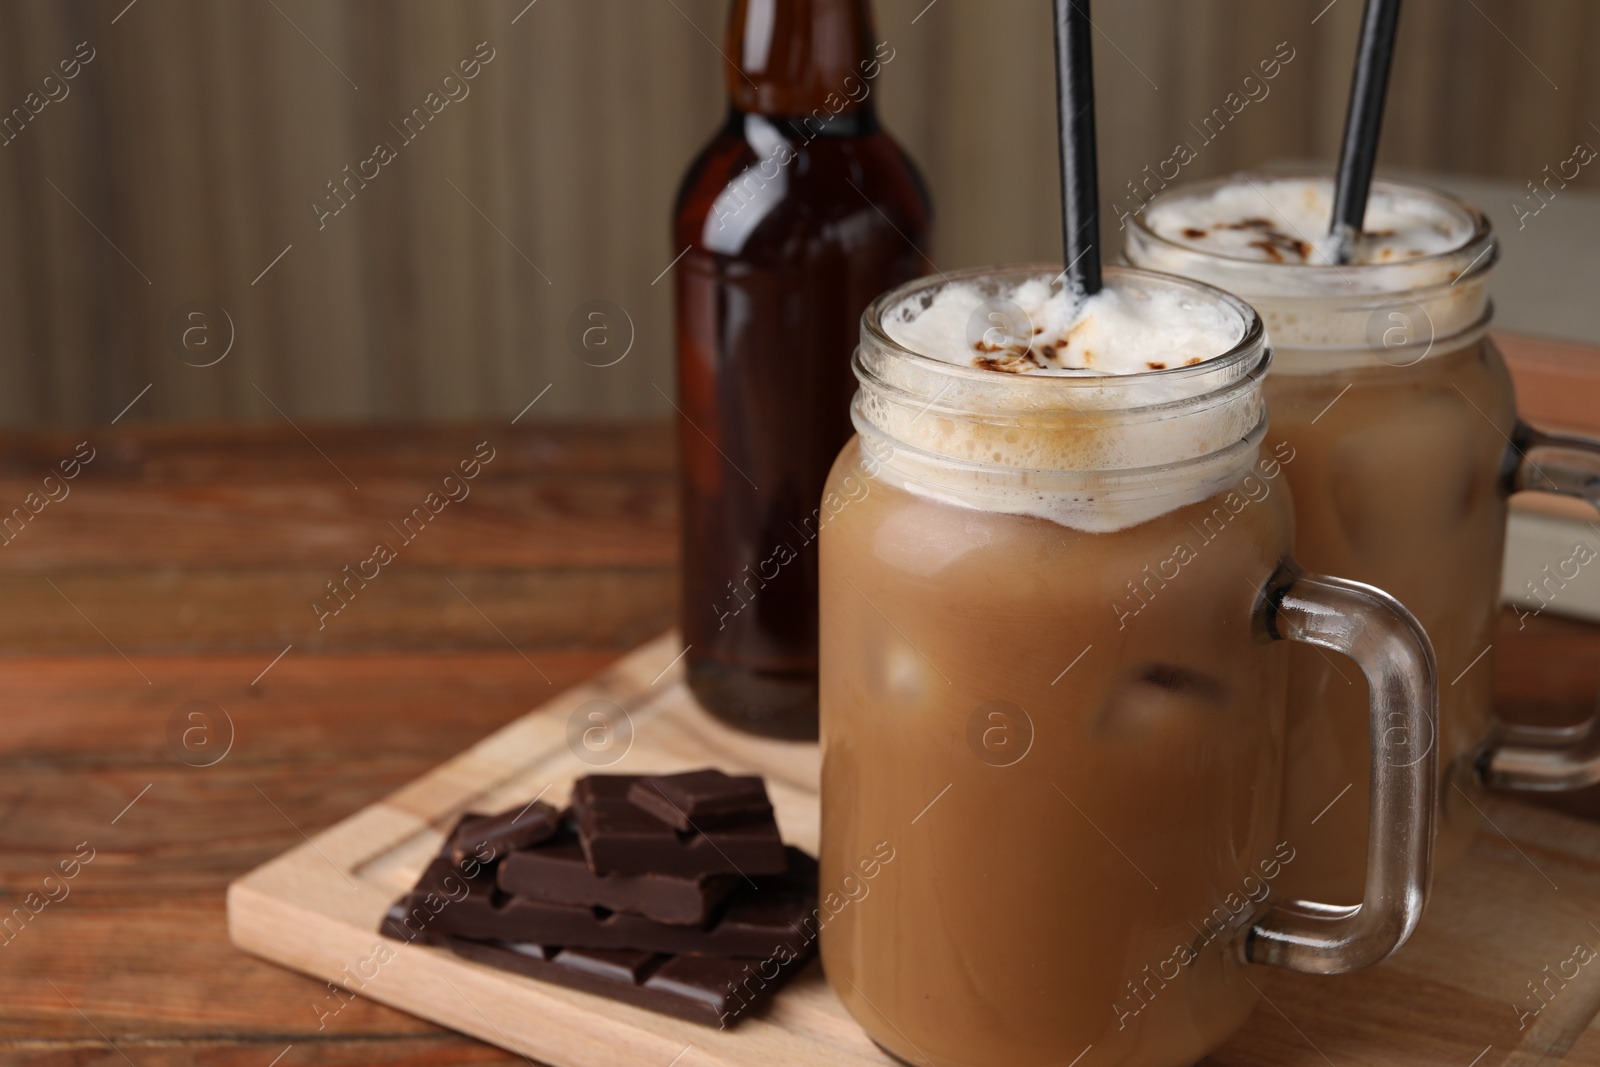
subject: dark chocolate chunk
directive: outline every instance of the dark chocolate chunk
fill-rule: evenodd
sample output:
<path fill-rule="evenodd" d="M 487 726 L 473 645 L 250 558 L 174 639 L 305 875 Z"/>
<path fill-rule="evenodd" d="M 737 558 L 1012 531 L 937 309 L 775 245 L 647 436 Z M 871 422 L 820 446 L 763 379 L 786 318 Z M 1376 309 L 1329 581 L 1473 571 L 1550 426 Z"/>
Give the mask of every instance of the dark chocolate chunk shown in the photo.
<path fill-rule="evenodd" d="M 758 960 L 723 959 L 579 949 L 441 937 L 434 942 L 469 960 L 705 1025 L 726 1028 L 749 1016 L 804 967 L 808 958 Z"/>
<path fill-rule="evenodd" d="M 413 889 L 391 906 L 380 925 L 380 933 L 395 940 L 428 942 L 430 938 L 443 936 L 443 924 L 440 917 L 449 909 L 458 907 L 476 891 L 480 894 L 492 893 L 492 879 L 485 871 L 472 878 L 452 866 L 448 856 L 441 855 L 430 863 Z"/>
<path fill-rule="evenodd" d="M 451 844 L 461 836 L 477 841 L 472 815 L 460 821 L 439 856 L 428 865 L 414 888 L 390 907 L 378 928 L 383 937 L 443 947 L 467 959 L 706 1025 L 729 1027 L 769 999 L 816 953 L 815 932 L 806 932 L 816 912 L 816 862 L 798 849 L 783 850 L 784 872 L 750 881 L 733 876 L 734 894 L 707 925 L 665 924 L 600 908 L 575 908 L 517 897 L 496 889 L 498 859 L 481 861 L 469 852 L 463 864 L 453 862 Z M 576 947 L 548 937 L 549 931 L 529 924 L 552 919 L 572 921 L 612 943 L 644 943 L 645 948 Z M 724 953 L 739 949 L 757 950 L 749 959 L 656 951 L 657 947 L 682 945 Z M 550 845 L 567 849 L 564 863 L 578 864 L 582 849 L 574 846 L 571 828 L 564 828 L 563 836 Z M 633 883 L 605 880 L 610 891 L 643 891 L 662 880 L 639 877 Z M 626 805 L 624 792 L 633 779 L 623 779 L 619 788 L 601 789 L 608 799 Z M 506 931 L 521 928 L 541 935 L 528 940 Z M 507 922 L 507 910 L 521 907 L 516 923 Z M 477 937 L 456 936 L 462 930 L 488 931 Z M 666 827 L 675 846 L 690 847 Z M 538 848 L 511 853 L 512 858 L 539 852 Z M 564 939 L 587 936 L 563 932 Z"/>
<path fill-rule="evenodd" d="M 641 916 L 599 908 L 551 903 L 497 891 L 489 878 L 462 879 L 442 860 L 436 860 L 424 873 L 415 891 L 449 901 L 432 922 L 432 928 L 442 934 L 476 939 L 563 945 L 573 947 L 749 958 L 767 957 L 787 945 L 789 953 L 798 954 L 804 945 L 798 927 L 816 906 L 816 861 L 798 849 L 790 848 L 790 867 L 783 875 L 763 877 L 753 885 L 744 883 L 715 918 L 704 926 L 659 923 Z"/>
<path fill-rule="evenodd" d="M 512 852 L 500 862 L 497 872 L 498 886 L 505 892 L 557 904 L 596 906 L 640 915 L 662 923 L 703 924 L 737 887 L 748 884 L 737 875 L 692 876 L 657 874 L 594 874 L 589 868 L 576 832 L 564 830 L 553 838 L 529 849 Z"/>
<path fill-rule="evenodd" d="M 719 770 L 705 769 L 673 775 L 641 777 L 631 785 L 626 795 L 632 803 L 681 831 L 704 831 L 772 818 L 772 807 L 760 776 L 729 776 Z"/>
<path fill-rule="evenodd" d="M 414 928 L 410 925 L 412 917 L 411 912 L 414 902 L 410 893 L 391 904 L 380 923 L 378 932 L 384 937 L 398 941 L 430 943 L 424 924 Z"/>
<path fill-rule="evenodd" d="M 670 874 L 696 876 L 732 873 L 749 877 L 783 872 L 787 864 L 781 837 L 773 818 L 701 833 L 683 833 L 632 804 L 626 795 L 638 776 L 611 775 L 582 778 L 574 785 L 572 806 L 577 817 L 580 841 L 590 869 L 598 874 Z"/>
<path fill-rule="evenodd" d="M 560 826 L 560 813 L 551 805 L 536 801 L 495 815 L 468 814 L 462 817 L 450 835 L 447 846 L 448 855 L 455 866 L 462 867 L 469 858 L 488 863 L 499 859 L 516 849 L 526 847 L 551 838 Z"/>
<path fill-rule="evenodd" d="M 662 964 L 663 954 L 630 950 L 580 949 L 564 947 L 545 957 L 558 960 L 563 966 L 612 981 L 636 984 L 644 982 Z M 538 948 L 549 954 L 550 950 L 547 946 L 501 942 L 513 951 L 522 951 L 526 956 L 531 949 Z"/>

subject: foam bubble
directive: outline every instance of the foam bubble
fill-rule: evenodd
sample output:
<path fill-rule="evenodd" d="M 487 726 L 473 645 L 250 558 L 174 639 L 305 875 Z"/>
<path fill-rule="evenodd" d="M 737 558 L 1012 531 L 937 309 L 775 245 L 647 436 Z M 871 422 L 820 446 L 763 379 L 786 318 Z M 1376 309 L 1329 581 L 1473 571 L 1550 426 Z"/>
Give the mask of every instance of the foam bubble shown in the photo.
<path fill-rule="evenodd" d="M 1181 245 L 1232 258 L 1270 263 L 1332 264 L 1332 242 L 1327 233 L 1332 215 L 1334 184 L 1330 177 L 1258 178 L 1222 185 L 1206 196 L 1176 196 L 1157 200 L 1146 212 L 1146 223 L 1157 235 Z M 1438 255 L 1463 247 L 1473 235 L 1473 219 L 1437 198 L 1421 197 L 1378 182 L 1369 197 L 1362 236 L 1354 250 L 1354 262 L 1365 264 L 1395 263 Z"/>
<path fill-rule="evenodd" d="M 883 325 L 891 338 L 911 351 L 947 362 L 1006 372 L 1037 375 L 1129 374 L 1196 364 L 1229 351 L 1242 339 L 1244 327 L 1237 312 L 1225 305 L 1184 289 L 1110 284 L 1091 297 L 1042 277 L 1030 279 L 996 295 L 988 295 L 971 283 L 957 282 L 939 288 L 930 299 L 911 296 L 890 310 Z"/>

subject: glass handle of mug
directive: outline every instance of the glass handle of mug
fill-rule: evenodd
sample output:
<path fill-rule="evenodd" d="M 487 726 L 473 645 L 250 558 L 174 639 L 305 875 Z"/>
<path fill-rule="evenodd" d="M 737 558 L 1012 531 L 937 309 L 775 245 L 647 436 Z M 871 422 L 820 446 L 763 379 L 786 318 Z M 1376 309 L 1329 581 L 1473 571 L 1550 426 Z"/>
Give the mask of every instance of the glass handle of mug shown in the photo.
<path fill-rule="evenodd" d="M 1243 946 L 1247 960 L 1318 974 L 1344 973 L 1379 962 L 1404 944 L 1420 919 L 1430 885 L 1437 772 L 1437 669 L 1432 646 L 1416 619 L 1396 599 L 1373 587 L 1336 578 L 1305 574 L 1286 562 L 1267 585 L 1258 604 L 1257 621 L 1269 638 L 1305 643 L 1347 655 L 1359 665 L 1370 686 L 1370 738 L 1372 751 L 1366 884 L 1361 905 L 1337 906 L 1297 900 L 1278 903 L 1252 925 Z M 1427 738 L 1425 754 L 1413 759 L 1386 758 L 1396 733 L 1407 739 Z"/>
<path fill-rule="evenodd" d="M 1574 727 L 1548 728 L 1497 723 L 1491 741 L 1478 760 L 1479 773 L 1487 785 L 1530 791 L 1566 791 L 1600 783 L 1600 716 Z M 1518 461 L 1510 476 L 1511 491 L 1541 491 L 1584 499 L 1600 510 L 1600 440 L 1546 433 L 1519 422 L 1512 436 Z"/>

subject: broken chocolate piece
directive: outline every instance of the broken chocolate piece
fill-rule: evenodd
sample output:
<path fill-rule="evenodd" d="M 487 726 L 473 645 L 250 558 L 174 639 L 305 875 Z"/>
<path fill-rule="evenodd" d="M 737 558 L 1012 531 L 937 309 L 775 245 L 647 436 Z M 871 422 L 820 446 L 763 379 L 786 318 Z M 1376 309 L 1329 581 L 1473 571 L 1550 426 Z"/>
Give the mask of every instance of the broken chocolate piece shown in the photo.
<path fill-rule="evenodd" d="M 431 938 L 443 936 L 440 916 L 469 897 L 476 884 L 480 893 L 485 891 L 490 881 L 488 875 L 480 872 L 477 877 L 469 877 L 453 867 L 448 855 L 440 855 L 430 863 L 414 888 L 391 905 L 378 929 L 382 935 L 399 941 L 428 943 Z"/>
<path fill-rule="evenodd" d="M 485 864 L 500 859 L 514 850 L 527 847 L 553 837 L 560 825 L 560 813 L 551 805 L 535 801 L 526 805 L 494 815 L 467 814 L 457 823 L 448 840 L 447 853 L 453 864 L 459 869 L 471 858 Z"/>
<path fill-rule="evenodd" d="M 773 810 L 760 776 L 730 776 L 714 768 L 671 775 L 642 777 L 632 783 L 625 795 L 632 803 L 681 831 L 704 831 L 772 818 Z"/>
<path fill-rule="evenodd" d="M 639 776 L 595 775 L 577 781 L 571 797 L 578 824 L 580 841 L 590 869 L 597 874 L 665 874 L 699 876 L 733 873 L 747 877 L 782 873 L 788 865 L 779 830 L 770 815 L 763 820 L 699 833 L 683 833 L 631 803 L 626 795 Z"/>
<path fill-rule="evenodd" d="M 557 904 L 596 906 L 640 915 L 661 923 L 704 924 L 731 893 L 746 883 L 737 874 L 698 876 L 655 874 L 594 874 L 589 868 L 575 831 L 563 830 L 558 836 L 529 849 L 513 852 L 502 860 L 497 871 L 498 886 L 505 892 Z"/>
<path fill-rule="evenodd" d="M 579 949 L 443 937 L 434 942 L 463 958 L 705 1025 L 727 1029 L 769 999 L 806 964 L 808 957 L 785 960 L 739 960 Z"/>
<path fill-rule="evenodd" d="M 436 860 L 422 875 L 414 892 L 449 900 L 430 925 L 438 933 L 475 939 L 681 954 L 761 958 L 784 950 L 797 955 L 804 945 L 797 925 L 815 910 L 816 862 L 808 855 L 791 847 L 787 872 L 743 885 L 719 914 L 704 926 L 660 923 L 637 915 L 600 908 L 551 903 L 498 891 L 489 877 L 463 880 L 468 892 L 462 894 L 446 880 L 460 878 L 444 861 Z"/>

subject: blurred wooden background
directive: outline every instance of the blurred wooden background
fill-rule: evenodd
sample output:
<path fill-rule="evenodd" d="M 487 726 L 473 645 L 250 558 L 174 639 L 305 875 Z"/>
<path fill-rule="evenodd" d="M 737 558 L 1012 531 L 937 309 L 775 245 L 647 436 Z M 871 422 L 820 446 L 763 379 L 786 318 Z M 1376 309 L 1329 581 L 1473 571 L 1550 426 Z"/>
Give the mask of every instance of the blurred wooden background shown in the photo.
<path fill-rule="evenodd" d="M 24 108 L 30 92 L 58 96 L 0 140 L 0 424 L 16 426 L 104 422 L 140 395 L 127 419 L 239 420 L 296 419 L 510 418 L 542 394 L 527 418 L 666 415 L 672 390 L 669 283 L 651 284 L 673 260 L 666 227 L 678 176 L 723 114 L 722 0 L 226 0 L 9 0 L 0 11 L 0 109 Z M 877 0 L 877 31 L 896 51 L 877 88 L 885 119 L 926 171 L 939 210 L 933 259 L 942 267 L 1056 254 L 1051 57 L 1044 0 Z M 1189 179 L 1273 160 L 1332 157 L 1338 135 L 1361 0 L 1103 0 L 1095 6 L 1103 167 L 1107 198 L 1183 140 L 1202 145 L 1193 129 L 1285 41 L 1295 57 L 1182 172 Z M 1600 6 L 1592 0 L 1411 0 L 1406 9 L 1382 159 L 1386 165 L 1534 181 L 1582 141 L 1600 147 Z M 310 205 L 399 125 L 483 41 L 494 55 L 453 101 L 323 229 Z M 565 326 L 577 305 L 604 298 L 626 310 L 635 334 L 627 359 L 601 369 L 568 351 Z M 212 347 L 182 347 L 182 330 L 199 321 Z M 69 82 L 59 80 L 59 62 L 94 53 Z M 1600 166 L 1588 166 L 1574 185 L 1600 189 Z"/>

